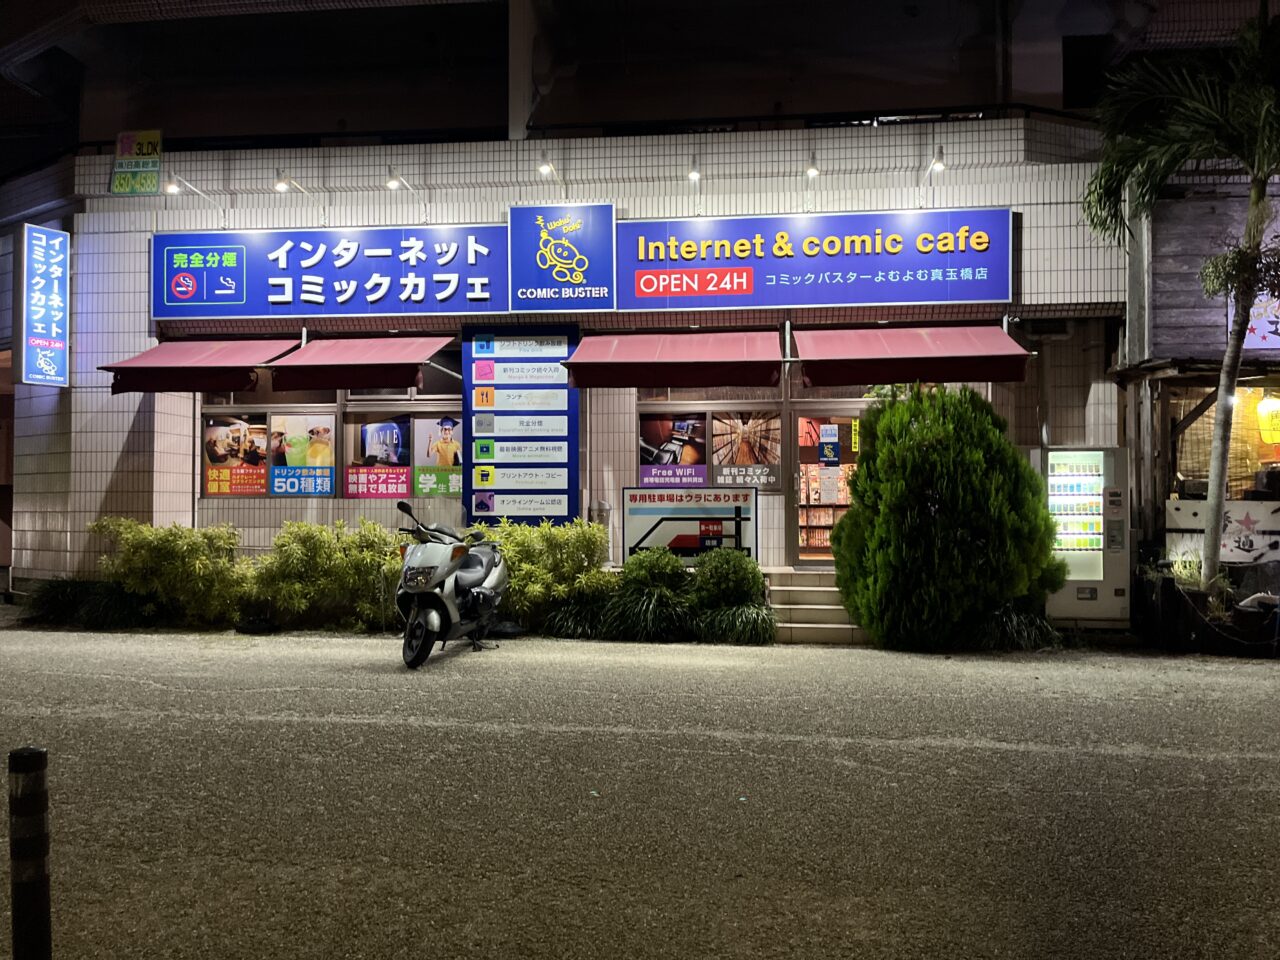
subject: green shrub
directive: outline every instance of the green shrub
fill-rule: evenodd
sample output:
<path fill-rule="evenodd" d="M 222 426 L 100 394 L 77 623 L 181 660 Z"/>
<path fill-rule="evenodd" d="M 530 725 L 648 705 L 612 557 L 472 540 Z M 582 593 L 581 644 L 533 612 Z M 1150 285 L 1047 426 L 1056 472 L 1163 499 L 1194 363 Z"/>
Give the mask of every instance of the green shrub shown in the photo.
<path fill-rule="evenodd" d="M 518 524 L 503 518 L 498 525 L 485 530 L 485 535 L 498 542 L 508 569 L 509 581 L 500 610 L 531 630 L 543 629 L 554 612 L 562 627 L 565 615 L 557 612 L 581 590 L 586 592 L 577 606 L 588 612 L 595 602 L 588 595 L 603 582 L 584 578 L 599 572 L 608 558 L 608 530 L 603 526 L 578 518 L 559 526 L 546 521 L 538 525 Z"/>
<path fill-rule="evenodd" d="M 368 629 L 386 630 L 396 626 L 394 596 L 401 565 L 397 547 L 399 538 L 378 523 L 362 518 L 354 531 L 341 520 L 331 526 L 300 521 L 286 521 L 268 553 L 257 564 L 253 581 L 254 610 L 282 625 L 324 627 L 348 624 Z"/>
<path fill-rule="evenodd" d="M 38 583 L 33 589 L 26 605 L 23 618 L 28 622 L 48 626 L 77 627 L 92 630 L 133 629 L 155 625 L 173 617 L 172 611 L 159 611 L 154 604 L 140 603 L 138 596 L 129 594 L 119 585 L 111 582 L 76 578 L 59 578 Z"/>
<path fill-rule="evenodd" d="M 693 631 L 692 579 L 680 559 L 663 546 L 639 551 L 627 559 L 619 576 L 618 587 L 606 604 L 603 621 L 603 635 L 610 639 L 646 642 L 675 642 L 687 639 Z"/>
<path fill-rule="evenodd" d="M 1008 603 L 1021 600 L 1031 611 L 1064 582 L 1065 564 L 1053 557 L 1054 523 L 1047 510 L 1045 482 L 1004 435 L 1005 424 L 985 401 L 970 389 L 925 391 L 917 386 L 907 397 L 873 405 L 861 421 L 859 466 L 851 481 L 851 506 L 833 536 L 838 585 L 852 616 L 880 645 L 912 649 L 938 650 L 981 645 L 991 636 L 990 618 Z"/>
<path fill-rule="evenodd" d="M 89 532 L 102 536 L 112 547 L 101 559 L 100 568 L 106 580 L 118 586 L 140 606 L 141 615 L 162 621 L 206 626 L 227 624 L 238 617 L 250 587 L 251 562 L 237 556 L 240 535 L 232 526 L 226 524 L 197 529 L 179 526 L 157 527 L 128 518 L 106 517 L 89 524 Z"/>
<path fill-rule="evenodd" d="M 693 601 L 698 608 L 704 610 L 762 603 L 764 599 L 764 578 L 758 564 L 747 554 L 731 548 L 718 548 L 699 555 L 695 561 L 693 576 Z"/>
<path fill-rule="evenodd" d="M 546 617 L 542 628 L 550 636 L 581 639 L 595 639 L 603 637 L 605 632 L 605 614 L 609 601 L 619 587 L 619 575 L 598 568 L 578 576 L 569 595 L 562 601 L 553 605 Z"/>
<path fill-rule="evenodd" d="M 694 625 L 697 638 L 701 641 L 712 643 L 730 643 L 744 645 L 765 645 L 773 642 L 776 634 L 776 620 L 773 609 L 766 604 L 757 602 L 739 604 L 703 610 L 697 614 Z"/>

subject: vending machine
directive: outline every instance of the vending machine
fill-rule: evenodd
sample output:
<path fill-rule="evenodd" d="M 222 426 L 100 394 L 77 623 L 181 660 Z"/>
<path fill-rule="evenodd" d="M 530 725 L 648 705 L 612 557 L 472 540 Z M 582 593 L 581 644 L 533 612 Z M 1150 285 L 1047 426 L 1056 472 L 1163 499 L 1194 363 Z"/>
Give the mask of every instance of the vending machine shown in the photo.
<path fill-rule="evenodd" d="M 1031 457 L 1044 476 L 1048 487 L 1048 506 L 1056 524 L 1055 555 L 1068 563 L 1065 587 L 1048 598 L 1046 612 L 1052 621 L 1066 625 L 1128 628 L 1130 622 L 1131 549 L 1130 543 L 1127 460 L 1127 451 L 1122 448 L 1085 449 L 1077 448 L 1035 448 Z"/>

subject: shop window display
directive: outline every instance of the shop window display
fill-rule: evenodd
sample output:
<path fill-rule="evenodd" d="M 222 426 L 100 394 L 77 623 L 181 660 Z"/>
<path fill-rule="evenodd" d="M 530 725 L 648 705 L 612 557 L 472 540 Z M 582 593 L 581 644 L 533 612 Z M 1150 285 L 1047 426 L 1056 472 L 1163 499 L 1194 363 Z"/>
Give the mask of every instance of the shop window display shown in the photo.
<path fill-rule="evenodd" d="M 803 560 L 831 560 L 831 532 L 835 525 L 847 511 L 849 502 L 849 482 L 856 467 L 858 444 L 858 420 L 853 417 L 799 417 L 797 423 L 797 444 L 799 464 L 798 519 L 799 557 Z"/>

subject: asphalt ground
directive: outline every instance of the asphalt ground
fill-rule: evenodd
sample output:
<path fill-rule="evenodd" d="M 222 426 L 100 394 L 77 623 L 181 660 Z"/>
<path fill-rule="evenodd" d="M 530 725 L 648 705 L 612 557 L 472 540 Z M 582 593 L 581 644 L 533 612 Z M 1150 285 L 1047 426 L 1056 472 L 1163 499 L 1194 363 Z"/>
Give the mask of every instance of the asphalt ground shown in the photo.
<path fill-rule="evenodd" d="M 0 746 L 35 742 L 50 749 L 55 957 L 925 958 L 998 957 L 1268 958 L 1280 954 L 1280 664 L 1083 652 L 932 658 L 856 649 L 647 646 L 520 640 L 480 653 L 452 647 L 415 674 L 403 669 L 396 640 L 306 636 L 103 635 L 0 631 Z"/>

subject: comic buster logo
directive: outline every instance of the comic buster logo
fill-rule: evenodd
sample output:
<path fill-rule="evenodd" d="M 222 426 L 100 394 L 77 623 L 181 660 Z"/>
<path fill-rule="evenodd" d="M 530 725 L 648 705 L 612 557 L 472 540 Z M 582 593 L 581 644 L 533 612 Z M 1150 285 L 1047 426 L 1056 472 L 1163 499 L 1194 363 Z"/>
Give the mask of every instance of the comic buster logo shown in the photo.
<path fill-rule="evenodd" d="M 540 229 L 538 250 L 536 254 L 536 264 L 543 270 L 550 270 L 554 279 L 561 283 L 582 284 L 585 280 L 585 272 L 589 266 L 590 260 L 580 253 L 575 245 L 566 236 L 582 229 L 583 221 L 566 216 L 548 222 L 539 214 L 534 221 Z M 560 237 L 552 236 L 555 229 L 560 231 Z"/>

